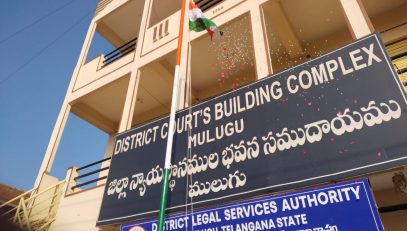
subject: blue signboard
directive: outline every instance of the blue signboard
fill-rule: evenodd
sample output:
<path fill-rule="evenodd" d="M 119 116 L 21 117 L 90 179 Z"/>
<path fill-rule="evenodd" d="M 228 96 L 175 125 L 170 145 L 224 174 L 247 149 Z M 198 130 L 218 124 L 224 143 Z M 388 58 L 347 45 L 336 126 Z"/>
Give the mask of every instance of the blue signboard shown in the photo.
<path fill-rule="evenodd" d="M 385 170 L 407 164 L 407 99 L 399 79 L 386 54 L 378 34 L 373 34 L 299 65 L 200 103 L 177 113 L 169 188 L 168 207 L 171 213 L 182 212 L 184 207 L 193 204 L 195 209 L 213 206 L 277 192 Z M 158 212 L 162 183 L 169 118 L 164 117 L 117 135 L 97 225 L 117 224 L 155 217 Z"/>
<path fill-rule="evenodd" d="M 168 216 L 165 222 L 165 231 L 183 230 L 206 231 L 241 231 L 245 230 L 254 231 L 264 230 L 305 231 L 338 231 L 367 230 L 371 231 L 380 230 L 384 230 L 375 205 L 367 179 L 362 179 L 354 181 L 331 185 L 327 187 L 322 187 L 303 190 L 291 193 L 269 196 L 225 205 L 218 207 L 193 211 L 189 209 L 187 213 L 181 213 L 176 215 Z M 141 223 L 131 224 L 121 226 L 121 231 L 157 231 L 157 220 L 150 220 Z"/>

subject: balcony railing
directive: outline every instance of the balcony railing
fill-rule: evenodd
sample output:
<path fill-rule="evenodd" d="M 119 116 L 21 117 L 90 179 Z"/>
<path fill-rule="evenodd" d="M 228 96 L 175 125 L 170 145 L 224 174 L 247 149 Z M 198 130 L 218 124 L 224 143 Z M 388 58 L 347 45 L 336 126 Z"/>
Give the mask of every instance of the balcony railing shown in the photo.
<path fill-rule="evenodd" d="M 203 11 L 205 11 L 216 5 L 221 2 L 225 0 L 196 0 L 195 2 L 199 8 Z"/>
<path fill-rule="evenodd" d="M 114 0 L 99 0 L 99 2 L 96 8 L 95 12 L 95 16 L 100 12 L 109 4 Z"/>
<path fill-rule="evenodd" d="M 82 183 L 76 184 L 72 187 L 71 186 L 71 190 L 73 190 L 90 184 L 103 180 L 107 178 L 107 176 L 102 176 Z M 78 181 L 76 180 L 89 176 L 94 175 L 101 172 L 109 169 L 109 166 L 108 166 L 96 170 L 81 174 L 74 178 L 74 181 Z M 112 158 L 110 157 L 103 159 L 87 165 L 81 167 L 76 170 L 78 173 L 78 175 L 80 171 L 87 169 L 91 167 L 110 160 Z"/>
<path fill-rule="evenodd" d="M 391 44 L 387 46 L 387 50 L 392 61 L 394 67 L 401 81 L 406 88 L 407 86 L 407 39 L 405 39 L 392 44 Z"/>
<path fill-rule="evenodd" d="M 104 56 L 103 67 L 108 65 L 119 59 L 124 56 L 135 50 L 137 42 L 137 38 L 135 38 L 114 50 L 105 55 Z"/>
<path fill-rule="evenodd" d="M 407 82 L 406 77 L 403 78 L 404 74 L 405 75 L 407 76 L 407 52 L 404 52 L 396 56 L 392 57 L 393 65 L 396 70 L 397 73 L 401 79 L 402 82 L 404 86 L 407 86 Z"/>

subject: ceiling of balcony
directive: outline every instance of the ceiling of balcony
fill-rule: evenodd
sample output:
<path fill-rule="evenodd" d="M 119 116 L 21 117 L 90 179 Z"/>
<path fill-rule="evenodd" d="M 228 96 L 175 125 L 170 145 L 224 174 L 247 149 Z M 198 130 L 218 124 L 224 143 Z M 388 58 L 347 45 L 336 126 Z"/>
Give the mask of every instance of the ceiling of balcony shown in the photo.
<path fill-rule="evenodd" d="M 379 0 L 362 0 L 364 7 L 365 5 L 366 11 L 370 14 L 368 15 L 374 17 L 376 16 L 397 8 L 404 7 L 407 5 L 407 1 L 405 0 L 385 0 L 387 1 Z M 406 17 L 407 12 L 403 12 L 406 14 L 404 16 Z"/>
<path fill-rule="evenodd" d="M 369 177 L 369 178 L 371 185 L 374 190 L 381 190 L 392 189 L 394 188 L 394 184 L 393 183 L 392 178 L 397 172 L 401 172 L 405 175 L 407 176 L 407 168 L 398 168 L 400 169 L 395 169 L 391 171 L 383 172 L 379 174 L 371 174 Z"/>
<path fill-rule="evenodd" d="M 141 23 L 142 13 L 144 6 L 145 1 L 141 0 L 132 0 L 123 5 L 101 19 L 97 24 L 97 32 L 98 32 L 115 47 L 118 47 L 127 42 L 133 39 L 138 36 L 139 31 Z"/>
<path fill-rule="evenodd" d="M 153 26 L 154 25 L 173 14 L 179 10 L 181 9 L 181 1 L 177 0 L 153 0 L 153 4 L 150 17 L 149 27 Z"/>
<path fill-rule="evenodd" d="M 270 1 L 263 6 L 266 14 L 269 12 L 274 12 L 278 10 L 282 10 L 282 15 L 287 18 L 278 18 L 276 23 L 287 19 L 300 41 L 304 40 L 306 41 L 317 40 L 328 35 L 347 28 L 346 22 L 342 12 L 340 4 L 338 0 L 286 0 L 282 1 Z"/>
<path fill-rule="evenodd" d="M 153 119 L 162 116 L 170 111 L 170 103 L 173 84 L 173 79 L 175 63 L 175 52 L 172 52 L 140 69 L 140 81 L 139 79 L 135 108 L 133 116 L 133 126 Z"/>
<path fill-rule="evenodd" d="M 277 72 L 305 60 L 306 58 L 315 57 L 353 40 L 348 29 L 347 24 L 340 5 L 337 0 L 304 0 L 300 1 L 292 0 L 277 1 L 267 1 L 263 6 L 266 30 L 270 53 L 273 65 L 273 71 Z"/>
<path fill-rule="evenodd" d="M 381 32 L 399 27 L 406 24 L 407 18 L 407 0 L 389 0 L 385 1 L 377 0 L 362 0 L 363 3 L 370 18 L 375 30 Z"/>
<path fill-rule="evenodd" d="M 117 132 L 123 110 L 129 80 L 129 76 L 125 76 L 99 89 L 83 97 L 79 100 L 73 104 L 71 111 L 78 116 L 96 127 L 108 133 L 113 133 Z"/>

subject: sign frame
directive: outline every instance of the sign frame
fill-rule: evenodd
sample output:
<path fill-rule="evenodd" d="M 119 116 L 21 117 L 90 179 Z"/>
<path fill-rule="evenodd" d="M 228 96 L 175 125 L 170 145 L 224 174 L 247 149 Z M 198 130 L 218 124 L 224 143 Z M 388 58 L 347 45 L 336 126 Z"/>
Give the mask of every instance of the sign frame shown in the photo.
<path fill-rule="evenodd" d="M 343 178 L 356 176 L 374 171 L 376 171 L 398 166 L 407 163 L 407 154 L 403 156 L 396 158 L 352 168 L 344 169 L 340 171 L 321 174 L 311 177 L 288 181 L 282 183 L 269 185 L 263 187 L 253 188 L 249 190 L 242 190 L 238 192 L 234 192 L 227 195 L 223 195 L 216 197 L 203 199 L 198 201 L 188 202 L 188 205 L 208 205 L 216 203 L 227 203 L 228 198 L 235 200 L 239 200 L 248 197 L 266 194 L 271 191 L 273 192 L 288 189 L 326 182 Z M 382 60 L 386 67 L 386 74 L 392 75 L 393 79 L 390 84 L 395 84 L 400 92 L 397 93 L 402 101 L 403 115 L 403 120 L 406 112 L 407 99 L 403 88 L 395 71 L 392 67 L 389 59 L 384 49 L 378 33 L 374 33 L 344 46 L 322 55 L 314 59 L 285 70 L 265 78 L 246 85 L 193 106 L 192 108 L 196 108 L 234 94 L 239 91 L 249 88 L 265 81 L 270 80 L 274 77 L 287 75 L 293 71 L 307 65 L 312 62 L 323 59 L 327 57 L 331 57 L 335 52 L 339 52 L 357 44 L 364 42 L 366 40 L 374 40 L 379 47 Z M 109 189 L 109 185 L 112 181 L 114 171 L 109 171 L 108 178 L 101 207 L 101 211 L 98 218 L 97 225 L 112 224 L 137 219 L 144 219 L 155 215 L 158 211 L 158 207 L 152 210 L 120 216 L 107 218 L 101 215 L 103 209 L 111 205 L 104 206 L 104 201 Z M 167 120 L 166 117 L 163 117 L 127 131 L 118 135 L 115 143 L 122 137 L 133 132 L 152 126 L 162 120 Z M 183 203 L 179 205 L 169 206 L 168 211 L 175 211 L 185 206 Z M 112 156 L 112 165 L 118 157 L 125 153 Z M 178 111 L 178 113 L 186 113 L 189 108 Z M 378 155 L 385 155 L 385 153 L 378 152 Z"/>
<path fill-rule="evenodd" d="M 329 230 L 348 230 L 349 227 L 343 228 L 343 222 L 347 225 L 354 226 L 358 225 L 358 228 L 368 228 L 373 231 L 385 231 L 379 215 L 368 180 L 364 178 L 355 180 L 305 189 L 293 192 L 264 196 L 258 198 L 226 204 L 215 207 L 200 209 L 188 214 L 188 219 L 186 219 L 185 213 L 171 215 L 166 218 L 167 222 L 165 226 L 167 231 L 180 230 L 192 230 L 191 227 L 195 230 L 237 230 L 236 227 L 249 222 L 258 222 L 264 219 L 272 219 L 276 227 L 273 227 L 273 230 L 299 230 L 303 231 L 322 230 L 322 231 Z M 315 210 L 324 210 L 324 204 L 320 207 L 310 207 L 304 210 L 311 210 L 307 213 L 301 210 L 294 212 L 301 213 L 308 223 L 303 225 L 306 227 L 299 228 L 299 224 L 294 225 L 294 227 L 285 227 L 282 222 L 278 225 L 277 220 L 282 217 L 279 213 L 288 213 L 279 211 L 271 213 L 266 216 L 262 215 L 243 218 L 231 219 L 225 222 L 225 210 L 234 210 L 238 207 L 253 206 L 264 203 L 271 203 L 275 202 L 277 208 L 281 209 L 281 201 L 284 199 L 288 200 L 299 196 L 309 195 L 313 193 L 323 192 L 337 190 L 348 187 L 361 185 L 359 194 L 360 198 L 348 203 L 354 203 L 347 209 L 351 209 L 355 207 L 364 207 L 364 211 L 370 215 L 361 220 L 356 224 L 353 218 L 355 214 L 351 213 L 345 214 L 338 212 L 328 216 L 331 220 L 327 221 L 314 221 L 319 218 L 317 212 L 315 215 Z M 129 231 L 136 226 L 141 230 L 148 231 L 156 231 L 157 219 L 135 223 L 120 225 L 120 231 Z M 216 212 L 218 221 L 210 222 L 205 226 L 207 224 L 191 225 L 197 221 L 197 217 L 204 217 L 201 215 Z M 168 224 L 170 220 L 184 220 L 181 227 L 172 227 Z M 342 204 L 348 202 L 342 202 L 338 206 L 348 207 Z M 331 212 L 325 211 L 326 214 L 332 214 Z M 328 224 L 331 222 L 337 222 L 334 224 Z M 338 216 L 343 214 L 343 218 Z M 360 212 L 360 210 L 351 212 Z M 371 220 L 365 220 L 370 217 Z M 337 209 L 336 207 L 329 209 Z M 350 219 L 349 223 L 346 219 Z M 342 227 L 338 227 L 341 223 Z M 289 216 L 285 214 L 285 217 Z"/>

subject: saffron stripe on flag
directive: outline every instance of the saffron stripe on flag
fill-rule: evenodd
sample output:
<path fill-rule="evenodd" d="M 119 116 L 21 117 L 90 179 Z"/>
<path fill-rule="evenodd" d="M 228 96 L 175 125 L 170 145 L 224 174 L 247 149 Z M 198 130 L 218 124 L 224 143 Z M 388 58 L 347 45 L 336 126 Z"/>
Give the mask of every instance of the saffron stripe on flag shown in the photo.
<path fill-rule="evenodd" d="M 217 26 L 214 22 L 207 18 L 205 16 L 199 7 L 191 0 L 189 6 L 190 11 L 189 12 L 189 26 L 190 30 L 194 31 L 199 32 L 206 30 L 207 30 L 211 38 L 211 40 L 221 37 L 223 33 L 219 30 Z"/>

